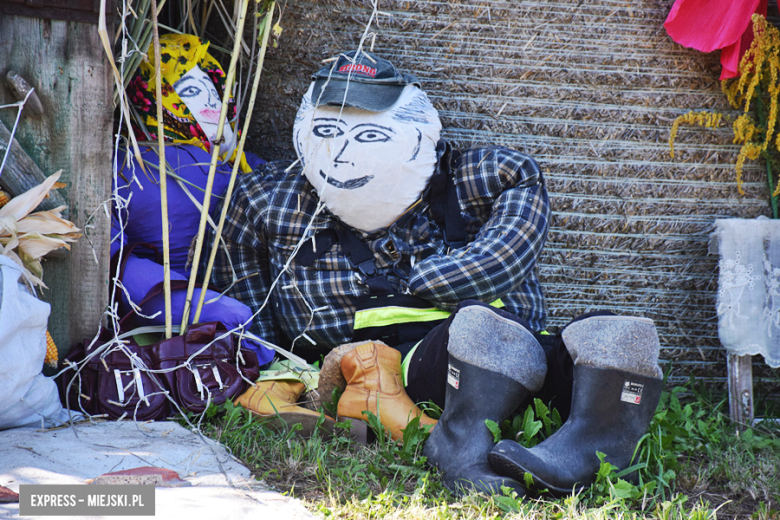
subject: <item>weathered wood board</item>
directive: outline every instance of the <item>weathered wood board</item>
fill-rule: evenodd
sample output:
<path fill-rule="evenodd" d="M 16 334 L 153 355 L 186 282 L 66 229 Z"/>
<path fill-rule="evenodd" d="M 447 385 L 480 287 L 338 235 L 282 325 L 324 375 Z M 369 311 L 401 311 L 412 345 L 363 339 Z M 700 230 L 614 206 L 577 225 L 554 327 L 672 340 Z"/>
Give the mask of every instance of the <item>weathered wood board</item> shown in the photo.
<path fill-rule="evenodd" d="M 11 141 L 11 132 L 0 120 L 0 156 L 4 156 L 10 146 L 0 180 L 0 187 L 12 196 L 20 195 L 42 183 L 48 176 L 44 174 L 31 158 L 24 151 L 15 138 Z M 40 204 L 36 210 L 50 210 L 68 204 L 57 190 L 52 190 L 49 194 Z M 67 217 L 70 212 L 66 210 L 63 214 Z"/>
<path fill-rule="evenodd" d="M 113 112 L 111 103 L 112 87 L 111 73 L 94 24 L 38 19 L 0 14 L 0 75 L 11 69 L 19 73 L 35 88 L 44 108 L 44 115 L 35 118 L 23 116 L 15 136 L 21 146 L 47 176 L 62 168 L 62 180 L 69 186 L 60 190 L 70 205 L 70 218 L 86 233 L 65 257 L 44 260 L 44 282 L 50 287 L 40 295 L 52 305 L 50 331 L 61 352 L 77 341 L 95 335 L 108 301 L 110 220 L 101 205 L 109 201 L 111 193 L 112 128 Z M 16 116 L 16 108 L 0 109 L 0 120 L 11 130 Z M 0 106 L 16 102 L 4 83 L 0 87 Z"/>

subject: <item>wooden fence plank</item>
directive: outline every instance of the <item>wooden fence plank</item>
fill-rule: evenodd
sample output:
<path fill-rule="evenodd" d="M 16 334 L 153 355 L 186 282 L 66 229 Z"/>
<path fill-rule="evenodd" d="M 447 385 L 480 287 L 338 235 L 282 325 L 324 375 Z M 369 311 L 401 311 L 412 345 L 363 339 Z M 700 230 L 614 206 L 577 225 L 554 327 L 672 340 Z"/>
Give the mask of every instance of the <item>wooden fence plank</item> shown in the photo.
<path fill-rule="evenodd" d="M 108 301 L 110 220 L 100 206 L 109 200 L 111 191 L 112 125 L 113 117 L 111 72 L 104 55 L 95 24 L 38 19 L 0 14 L 0 74 L 5 75 L 10 68 L 19 73 L 35 88 L 44 108 L 44 115 L 35 118 L 23 117 L 15 136 L 21 146 L 46 175 L 63 168 L 62 181 L 69 185 L 61 191 L 69 203 L 71 220 L 87 232 L 65 257 L 44 261 L 44 280 L 50 288 L 41 297 L 52 304 L 50 331 L 61 351 L 77 341 L 95 334 Z M 15 109 L 0 110 L 0 119 L 11 129 L 16 115 Z M 0 89 L 0 104 L 9 104 L 15 101 L 4 82 Z"/>

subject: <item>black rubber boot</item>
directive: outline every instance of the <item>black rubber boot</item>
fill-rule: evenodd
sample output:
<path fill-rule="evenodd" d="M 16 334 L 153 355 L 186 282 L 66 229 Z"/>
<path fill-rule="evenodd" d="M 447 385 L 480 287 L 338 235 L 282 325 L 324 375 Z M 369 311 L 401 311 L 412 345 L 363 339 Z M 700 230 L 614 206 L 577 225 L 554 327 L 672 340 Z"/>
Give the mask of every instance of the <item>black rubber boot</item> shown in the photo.
<path fill-rule="evenodd" d="M 660 379 L 614 370 L 575 365 L 572 406 L 569 418 L 559 431 L 535 447 L 527 449 L 512 441 L 500 441 L 487 456 L 491 467 L 498 473 L 524 482 L 524 474 L 529 472 L 540 490 L 547 489 L 553 494 L 562 495 L 580 491 L 594 482 L 600 463 L 596 452 L 605 453 L 607 461 L 621 469 L 627 468 L 631 462 L 637 443 L 647 431 L 659 401 L 663 383 Z"/>
<path fill-rule="evenodd" d="M 487 455 L 495 444 L 493 435 L 485 424 L 485 420 L 489 419 L 499 424 L 511 415 L 517 406 L 531 394 L 524 386 L 507 376 L 465 363 L 450 355 L 448 383 L 446 387 L 446 405 L 438 423 L 432 431 L 423 451 L 429 464 L 439 469 L 442 473 L 444 485 L 457 496 L 472 489 L 489 494 L 502 494 L 501 488 L 505 486 L 517 492 L 518 496 L 525 496 L 526 490 L 520 483 L 512 479 L 498 475 L 488 464 Z"/>

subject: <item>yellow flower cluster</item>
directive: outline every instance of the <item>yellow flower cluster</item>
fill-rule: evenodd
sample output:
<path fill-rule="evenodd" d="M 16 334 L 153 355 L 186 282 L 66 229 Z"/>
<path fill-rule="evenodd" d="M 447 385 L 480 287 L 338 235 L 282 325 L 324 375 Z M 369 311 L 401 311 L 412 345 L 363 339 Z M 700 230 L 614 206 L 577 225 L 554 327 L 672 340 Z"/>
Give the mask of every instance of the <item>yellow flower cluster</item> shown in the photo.
<path fill-rule="evenodd" d="M 736 109 L 742 109 L 744 113 L 733 122 L 734 143 L 742 145 L 735 165 L 737 185 L 740 193 L 744 194 L 742 186 L 742 174 L 745 160 L 755 160 L 763 155 L 766 161 L 770 160 L 769 153 L 780 152 L 780 134 L 777 130 L 778 109 L 780 96 L 780 31 L 762 16 L 755 13 L 752 18 L 754 33 L 754 41 L 739 63 L 739 79 L 722 82 L 721 87 L 731 106 Z M 671 156 L 675 157 L 673 144 L 680 124 L 696 124 L 707 127 L 715 127 L 720 124 L 722 115 L 718 113 L 690 112 L 675 119 L 671 129 L 669 143 Z M 780 182 L 777 182 L 772 197 L 780 195 Z M 752 110 L 758 115 L 758 121 L 747 113 Z"/>
<path fill-rule="evenodd" d="M 733 142 L 736 144 L 751 142 L 758 138 L 759 130 L 751 116 L 747 114 L 743 114 L 735 120 L 733 124 L 734 138 Z"/>
<path fill-rule="evenodd" d="M 758 159 L 762 150 L 762 146 L 759 144 L 748 142 L 741 147 L 736 164 L 736 180 L 739 192 L 744 195 L 744 191 L 742 187 L 742 172 L 745 160 L 747 159 L 754 160 Z"/>
<path fill-rule="evenodd" d="M 671 157 L 674 158 L 674 142 L 676 138 L 680 124 L 697 125 L 708 128 L 714 128 L 719 126 L 723 117 L 722 114 L 715 112 L 691 111 L 683 115 L 677 117 L 674 121 L 670 132 L 669 143 Z"/>
<path fill-rule="evenodd" d="M 742 108 L 745 113 L 733 123 L 734 143 L 742 145 L 736 163 L 736 173 L 737 183 L 740 193 L 744 193 L 742 186 L 742 171 L 746 160 L 756 160 L 764 153 L 780 150 L 780 134 L 774 139 L 776 130 L 780 92 L 780 31 L 762 16 L 753 14 L 754 41 L 739 63 L 739 79 L 728 85 L 724 82 L 723 90 L 733 108 Z M 765 119 L 760 126 L 746 113 L 752 108 L 765 112 Z M 772 196 L 780 194 L 780 183 L 777 183 Z M 766 108 L 767 100 L 769 106 L 767 113 Z"/>
<path fill-rule="evenodd" d="M 744 111 L 748 111 L 756 89 L 765 75 L 768 67 L 775 83 L 776 82 L 777 58 L 780 48 L 780 31 L 766 20 L 762 15 L 754 14 L 752 18 L 754 33 L 754 40 L 740 61 L 739 70 L 738 91 L 744 94 Z M 739 105 L 731 105 L 738 109 Z"/>
<path fill-rule="evenodd" d="M 721 82 L 721 88 L 729 103 L 732 107 L 736 108 L 740 107 L 745 97 L 741 95 L 739 91 L 739 81 L 730 81 L 726 80 Z"/>
<path fill-rule="evenodd" d="M 744 195 L 744 191 L 742 187 L 742 173 L 745 160 L 748 159 L 755 160 L 760 156 L 760 152 L 765 149 L 766 143 L 760 146 L 760 130 L 751 116 L 747 114 L 743 114 L 735 120 L 733 127 L 735 144 L 742 144 L 735 167 L 736 171 L 736 180 L 739 192 Z"/>

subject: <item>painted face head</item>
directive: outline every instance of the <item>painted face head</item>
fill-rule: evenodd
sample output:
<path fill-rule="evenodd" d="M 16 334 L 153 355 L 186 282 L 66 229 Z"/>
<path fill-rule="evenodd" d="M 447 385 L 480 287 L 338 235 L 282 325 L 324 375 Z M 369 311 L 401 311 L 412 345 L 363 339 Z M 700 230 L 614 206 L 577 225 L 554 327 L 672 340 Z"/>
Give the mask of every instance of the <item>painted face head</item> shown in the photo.
<path fill-rule="evenodd" d="M 174 84 L 174 89 L 201 127 L 212 144 L 215 142 L 222 103 L 213 82 L 196 64 Z M 223 134 L 225 141 L 220 148 L 220 152 L 228 152 L 228 158 L 232 154 L 236 141 L 234 133 L 229 124 L 225 124 Z"/>
<path fill-rule="evenodd" d="M 420 196 L 434 170 L 436 161 L 436 148 L 441 128 L 437 112 L 423 92 L 417 86 L 407 86 L 393 107 L 383 112 L 373 112 L 359 109 L 324 106 L 314 108 L 311 102 L 311 87 L 305 96 L 299 109 L 294 127 L 294 142 L 298 156 L 304 166 L 304 173 L 330 211 L 351 226 L 366 231 L 373 231 L 390 225 Z"/>

